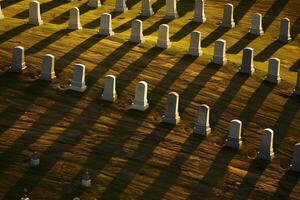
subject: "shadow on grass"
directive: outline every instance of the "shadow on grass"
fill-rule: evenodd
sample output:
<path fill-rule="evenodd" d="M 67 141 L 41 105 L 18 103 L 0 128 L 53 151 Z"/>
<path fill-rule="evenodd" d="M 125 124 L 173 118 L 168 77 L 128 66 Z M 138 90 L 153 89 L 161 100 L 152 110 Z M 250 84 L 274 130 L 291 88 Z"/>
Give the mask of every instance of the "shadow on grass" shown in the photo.
<path fill-rule="evenodd" d="M 254 61 L 255 60 L 263 62 L 269 59 L 274 53 L 285 45 L 285 43 L 283 43 L 278 40 L 274 41 L 270 44 L 264 49 L 254 57 Z"/>
<path fill-rule="evenodd" d="M 35 26 L 33 25 L 27 24 L 23 24 L 21 25 L 20 25 L 12 29 L 7 31 L 4 33 L 0 35 L 0 44 L 2 44 L 2 43 L 7 41 L 11 39 L 25 31 L 30 29 L 31 28 Z"/>
<path fill-rule="evenodd" d="M 289 71 L 299 72 L 298 71 L 300 68 L 300 59 L 299 59 L 289 68 Z"/>
<path fill-rule="evenodd" d="M 227 53 L 236 54 L 238 53 L 246 47 L 253 41 L 258 37 L 260 36 L 256 35 L 255 35 L 248 32 L 249 33 L 247 33 L 237 42 L 233 45 L 226 51 Z"/>
<path fill-rule="evenodd" d="M 147 28 L 143 31 L 144 35 L 149 35 L 153 33 L 158 30 L 160 25 L 163 24 L 167 24 L 173 20 L 174 19 L 163 19 L 165 18 L 161 19 L 158 21 L 154 23 L 149 27 Z"/>
<path fill-rule="evenodd" d="M 10 6 L 20 2 L 23 0 L 10 0 L 8 1 L 1 1 L 1 8 L 3 9 Z"/>
<path fill-rule="evenodd" d="M 193 31 L 199 26 L 200 26 L 200 23 L 191 21 L 186 24 L 177 32 L 172 36 L 171 37 L 170 39 L 174 41 L 178 41 L 185 37 Z"/>
<path fill-rule="evenodd" d="M 296 38 L 300 31 L 300 17 L 297 18 L 297 19 L 293 24 L 291 28 L 291 36 L 294 40 Z"/>
<path fill-rule="evenodd" d="M 231 29 L 230 28 L 218 26 L 215 30 L 211 32 L 208 36 L 204 38 L 202 42 L 202 46 L 206 48 L 207 47 L 213 43 L 227 32 Z"/>
<path fill-rule="evenodd" d="M 235 7 L 234 18 L 236 24 L 240 23 L 239 22 L 248 11 L 256 2 L 256 0 L 241 0 L 239 4 Z"/>

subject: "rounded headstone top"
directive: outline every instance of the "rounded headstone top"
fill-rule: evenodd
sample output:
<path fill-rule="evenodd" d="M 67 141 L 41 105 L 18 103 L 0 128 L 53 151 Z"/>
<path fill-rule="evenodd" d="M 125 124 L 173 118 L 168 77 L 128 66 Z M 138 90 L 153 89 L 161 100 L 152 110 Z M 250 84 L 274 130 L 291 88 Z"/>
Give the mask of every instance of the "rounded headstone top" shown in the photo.
<path fill-rule="evenodd" d="M 139 85 L 147 86 L 149 84 L 145 81 L 139 81 L 138 84 Z"/>
<path fill-rule="evenodd" d="M 50 54 L 46 54 L 44 57 L 54 58 L 54 55 Z"/>
<path fill-rule="evenodd" d="M 267 128 L 263 130 L 263 134 L 273 134 L 274 132 L 272 129 L 268 128 Z"/>
<path fill-rule="evenodd" d="M 73 200 L 80 200 L 80 198 L 78 197 L 74 197 Z"/>
<path fill-rule="evenodd" d="M 245 47 L 244 50 L 251 51 L 255 50 L 254 49 L 250 47 Z"/>
<path fill-rule="evenodd" d="M 85 65 L 83 64 L 75 64 L 75 66 L 74 64 L 75 68 L 80 68 L 84 69 L 85 67 Z"/>
<path fill-rule="evenodd" d="M 179 94 L 176 92 L 170 92 L 168 95 L 170 96 L 179 97 Z"/>
<path fill-rule="evenodd" d="M 104 13 L 100 16 L 107 16 L 111 17 L 111 14 L 107 13 Z"/>
<path fill-rule="evenodd" d="M 226 40 L 222 39 L 219 39 L 214 42 L 216 43 L 226 43 Z"/>
<path fill-rule="evenodd" d="M 162 24 L 158 27 L 161 28 L 169 28 L 169 25 L 167 24 Z"/>
<path fill-rule="evenodd" d="M 113 75 L 106 75 L 106 77 L 105 75 L 106 79 L 115 79 L 117 78 Z"/>
<path fill-rule="evenodd" d="M 208 110 L 211 108 L 209 106 L 205 104 L 201 104 L 199 110 L 204 111 Z"/>
<path fill-rule="evenodd" d="M 233 4 L 229 3 L 227 3 L 226 2 L 225 7 L 233 7 Z"/>

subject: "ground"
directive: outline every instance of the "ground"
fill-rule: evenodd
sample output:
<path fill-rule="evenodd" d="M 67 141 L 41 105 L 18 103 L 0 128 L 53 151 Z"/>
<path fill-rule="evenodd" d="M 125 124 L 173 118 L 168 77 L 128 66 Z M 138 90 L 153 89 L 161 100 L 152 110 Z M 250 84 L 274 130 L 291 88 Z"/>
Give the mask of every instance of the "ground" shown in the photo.
<path fill-rule="evenodd" d="M 155 16 L 144 18 L 139 16 L 141 2 L 137 0 L 127 0 L 129 11 L 121 14 L 113 12 L 114 0 L 105 0 L 101 8 L 91 9 L 86 5 L 86 1 L 40 0 L 44 26 L 31 26 L 27 24 L 29 0 L 5 0 L 0 3 L 6 19 L 0 20 L 0 150 L 0 199 L 19 199 L 27 187 L 30 199 L 71 199 L 77 195 L 84 199 L 199 199 L 300 199 L 300 187 L 299 174 L 289 171 L 294 145 L 300 141 L 300 99 L 292 95 L 300 62 L 299 58 L 300 52 L 300 0 L 205 0 L 207 23 L 201 24 L 192 22 L 194 1 L 178 0 L 179 19 L 171 20 L 162 19 L 165 13 L 165 0 L 152 0 Z M 161 123 L 166 106 L 167 94 L 171 91 L 179 92 L 181 123 L 175 127 Z M 211 106 L 211 120 L 212 134 L 205 139 L 193 133 L 198 108 L 202 103 Z M 240 151 L 229 150 L 222 145 L 228 134 L 229 121 L 238 118 L 243 122 L 243 145 Z M 274 132 L 274 143 L 275 157 L 270 163 L 255 159 L 261 140 L 263 128 L 272 128 Z M 145 112 L 134 111 L 129 109 L 133 99 L 136 83 L 141 80 L 148 81 L 150 108 Z M 74 63 L 86 64 L 86 81 L 88 88 L 84 94 L 68 91 Z M 11 62 L 12 48 L 18 45 L 25 46 L 27 69 L 21 74 L 14 74 L 7 71 Z M 42 58 L 47 53 L 55 55 L 57 79 L 49 83 L 39 80 Z M 104 79 L 109 74 L 117 76 L 118 100 L 114 103 L 107 103 L 100 100 Z M 263 82 L 267 69 L 267 60 L 272 57 L 278 57 L 281 61 L 281 74 L 283 81 L 277 86 Z M 249 46 L 255 49 L 255 75 L 248 77 L 238 73 L 241 62 L 242 49 Z M 219 38 L 226 39 L 229 64 L 221 67 L 210 63 L 214 47 L 214 41 Z M 198 58 L 186 55 L 192 30 L 201 30 L 204 55 Z M 169 23 L 172 47 L 166 50 L 155 48 L 158 26 L 163 23 Z M 136 18 L 142 19 L 146 42 L 138 45 L 129 43 L 131 21 Z M 98 36 L 99 16 L 105 12 L 112 13 L 115 35 L 110 37 Z M 234 3 L 236 27 L 230 30 L 218 27 L 223 16 L 223 7 L 226 2 Z M 293 41 L 284 45 L 277 41 L 280 20 L 283 16 L 290 18 Z M 70 7 L 79 6 L 83 30 L 77 31 L 66 30 Z M 258 12 L 263 14 L 263 24 L 265 35 L 257 37 L 248 34 L 252 14 Z M 92 174 L 92 187 L 84 188 L 80 186 L 81 175 L 87 170 Z M 33 150 L 40 153 L 41 165 L 35 169 L 28 165 Z"/>

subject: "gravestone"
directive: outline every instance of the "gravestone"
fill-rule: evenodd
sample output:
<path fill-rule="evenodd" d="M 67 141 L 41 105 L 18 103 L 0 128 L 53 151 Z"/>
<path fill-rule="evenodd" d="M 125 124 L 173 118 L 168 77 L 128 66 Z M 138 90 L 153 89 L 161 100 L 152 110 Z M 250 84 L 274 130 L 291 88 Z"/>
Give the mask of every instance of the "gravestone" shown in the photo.
<path fill-rule="evenodd" d="M 9 69 L 9 71 L 13 72 L 17 72 L 19 73 L 23 71 L 23 70 L 27 68 L 25 61 L 24 47 L 20 46 L 15 46 L 13 50 L 12 63 Z"/>
<path fill-rule="evenodd" d="M 195 31 L 191 33 L 190 46 L 188 52 L 189 55 L 197 56 L 201 56 L 202 55 L 201 42 L 201 33 L 199 31 Z"/>
<path fill-rule="evenodd" d="M 300 143 L 296 143 L 298 144 L 295 144 L 294 149 L 293 157 L 291 166 L 291 170 L 297 172 L 299 172 L 300 174 Z"/>
<path fill-rule="evenodd" d="M 145 17 L 152 16 L 154 14 L 151 3 L 151 0 L 142 0 L 142 7 L 141 16 L 147 16 Z"/>
<path fill-rule="evenodd" d="M 149 106 L 148 100 L 147 98 L 148 84 L 144 81 L 140 81 L 137 85 L 135 91 L 135 96 L 134 101 L 131 106 L 132 109 L 136 110 L 145 111 Z"/>
<path fill-rule="evenodd" d="M 200 135 L 206 136 L 210 134 L 211 133 L 210 122 L 209 124 L 210 109 L 208 105 L 203 105 L 205 104 L 201 105 L 198 111 L 197 123 L 196 124 L 195 129 L 194 127 L 194 132 Z"/>
<path fill-rule="evenodd" d="M 37 1 L 34 0 L 30 2 L 29 7 L 29 22 L 27 23 L 34 25 L 42 25 L 43 23 L 42 18 L 41 20 L 40 7 L 40 3 Z"/>
<path fill-rule="evenodd" d="M 171 47 L 171 43 L 169 39 L 169 26 L 167 24 L 163 24 L 159 26 L 158 41 L 157 39 L 156 47 L 161 48 L 166 48 L 164 49 Z"/>
<path fill-rule="evenodd" d="M 88 6 L 92 8 L 97 8 L 101 7 L 101 1 L 99 0 L 89 0 L 88 2 Z"/>
<path fill-rule="evenodd" d="M 133 21 L 132 24 L 131 36 L 130 41 L 134 43 L 140 43 L 144 42 L 143 32 L 142 27 L 142 21 L 137 19 Z"/>
<path fill-rule="evenodd" d="M 240 70 L 241 73 L 246 74 L 252 75 L 255 71 L 255 69 L 253 65 L 253 62 L 254 50 L 255 49 L 251 48 L 248 47 L 243 49 L 242 64 Z"/>
<path fill-rule="evenodd" d="M 297 75 L 296 86 L 294 90 L 294 94 L 300 96 L 300 70 L 299 68 Z"/>
<path fill-rule="evenodd" d="M 222 39 L 218 39 L 217 41 L 216 39 L 214 53 L 213 58 L 211 62 L 222 66 L 225 65 L 226 65 L 227 61 L 226 54 L 226 41 Z"/>
<path fill-rule="evenodd" d="M 225 143 L 226 146 L 231 148 L 238 149 L 240 148 L 242 144 L 241 135 L 242 122 L 239 120 L 233 120 L 230 122 L 230 126 L 229 135 L 226 140 Z"/>
<path fill-rule="evenodd" d="M 168 94 L 167 107 L 164 117 L 163 115 L 163 122 L 171 124 L 175 124 L 175 125 L 179 123 L 180 122 L 180 118 L 178 110 L 179 104 L 179 95 L 175 92 L 171 92 Z"/>
<path fill-rule="evenodd" d="M 81 64 L 76 64 L 74 65 L 73 76 L 69 89 L 72 90 L 79 92 L 83 92 L 85 91 L 87 87 L 85 83 L 85 65 Z"/>
<path fill-rule="evenodd" d="M 267 160 L 269 161 L 274 157 L 273 146 L 273 130 L 266 128 L 268 129 L 264 129 L 263 133 L 262 140 L 259 152 L 258 153 L 258 158 L 263 160 Z"/>
<path fill-rule="evenodd" d="M 86 171 L 83 175 L 81 181 L 81 185 L 85 187 L 90 187 L 91 185 L 91 179 L 90 175 L 88 171 Z"/>
<path fill-rule="evenodd" d="M 264 33 L 262 25 L 262 15 L 258 13 L 255 13 L 252 17 L 251 25 L 249 33 L 250 32 L 251 34 L 258 35 L 263 35 Z"/>
<path fill-rule="evenodd" d="M 116 101 L 117 97 L 116 88 L 116 77 L 112 75 L 107 75 L 105 81 L 104 89 L 101 97 L 102 100 L 112 102 Z"/>
<path fill-rule="evenodd" d="M 167 19 L 171 19 L 178 18 L 177 8 L 176 1 L 177 0 L 166 0 L 166 13 L 165 18 Z"/>
<path fill-rule="evenodd" d="M 115 8 L 115 12 L 127 12 L 128 10 L 126 3 L 126 0 L 116 0 Z"/>
<path fill-rule="evenodd" d="M 50 81 L 56 77 L 55 72 L 55 60 L 54 56 L 50 54 L 46 54 L 43 59 L 42 68 L 40 79 L 43 80 L 45 80 Z"/>
<path fill-rule="evenodd" d="M 1 3 L 0 5 L 0 19 L 4 19 L 4 17 L 1 7 Z"/>
<path fill-rule="evenodd" d="M 231 28 L 235 27 L 235 23 L 233 17 L 234 8 L 232 4 L 228 3 L 224 6 L 223 20 L 221 24 L 221 27 Z"/>
<path fill-rule="evenodd" d="M 111 14 L 105 13 L 101 15 L 100 22 L 100 26 L 99 33 L 100 35 L 109 36 L 114 35 L 114 33 L 112 29 L 111 20 Z"/>
<path fill-rule="evenodd" d="M 34 167 L 37 166 L 39 166 L 40 162 L 40 160 L 39 156 L 37 152 L 33 152 L 32 157 L 31 155 L 30 165 Z"/>
<path fill-rule="evenodd" d="M 279 40 L 279 41 L 283 43 L 287 43 L 291 40 L 290 29 L 290 20 L 287 18 L 283 18 L 281 21 L 280 27 Z"/>
<path fill-rule="evenodd" d="M 204 9 L 204 4 L 205 6 L 204 0 L 195 0 L 195 10 L 194 15 L 192 21 L 197 22 L 203 23 L 207 21 L 206 20 Z"/>
<path fill-rule="evenodd" d="M 71 9 L 70 12 L 70 17 L 68 29 L 75 30 L 83 29 L 82 28 L 80 21 L 80 12 L 78 8 L 76 7 L 75 7 Z"/>
<path fill-rule="evenodd" d="M 280 60 L 277 58 L 271 58 L 270 60 L 269 58 L 268 69 L 268 73 L 265 79 L 267 81 L 271 83 L 278 84 L 281 82 L 280 73 Z"/>

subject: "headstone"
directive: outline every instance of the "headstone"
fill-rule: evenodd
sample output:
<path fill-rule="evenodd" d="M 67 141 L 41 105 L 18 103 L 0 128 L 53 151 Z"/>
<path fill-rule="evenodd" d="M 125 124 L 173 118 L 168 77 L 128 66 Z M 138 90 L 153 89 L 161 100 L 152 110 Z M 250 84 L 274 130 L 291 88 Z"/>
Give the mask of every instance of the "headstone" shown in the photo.
<path fill-rule="evenodd" d="M 250 30 L 249 32 L 252 34 L 257 35 L 263 35 L 264 33 L 262 25 L 262 15 L 258 13 L 256 13 L 252 16 L 252 20 Z"/>
<path fill-rule="evenodd" d="M 222 27 L 232 28 L 235 27 L 235 23 L 233 17 L 234 8 L 232 4 L 228 3 L 226 4 L 225 4 L 223 16 L 223 20 L 221 24 L 221 28 Z"/>
<path fill-rule="evenodd" d="M 73 200 L 80 200 L 80 198 L 78 197 L 74 197 Z"/>
<path fill-rule="evenodd" d="M 152 16 L 154 14 L 151 3 L 151 0 L 142 0 L 142 9 L 141 16 Z"/>
<path fill-rule="evenodd" d="M 262 140 L 260 148 L 260 151 L 258 153 L 258 158 L 261 159 L 270 161 L 274 156 L 273 147 L 273 130 L 266 128 L 268 129 L 264 129 L 263 133 Z"/>
<path fill-rule="evenodd" d="M 195 10 L 194 15 L 192 20 L 195 22 L 199 22 L 202 23 L 206 22 L 206 19 L 204 9 L 204 0 L 195 0 Z"/>
<path fill-rule="evenodd" d="M 88 2 L 88 6 L 92 8 L 96 8 L 101 7 L 101 1 L 99 0 L 89 0 Z"/>
<path fill-rule="evenodd" d="M 87 87 L 85 83 L 85 65 L 81 64 L 75 64 L 73 72 L 73 76 L 70 87 L 69 89 L 80 92 L 84 92 L 85 91 Z"/>
<path fill-rule="evenodd" d="M 225 143 L 226 146 L 231 148 L 238 149 L 240 148 L 242 144 L 241 135 L 242 122 L 239 120 L 233 120 L 230 122 L 230 126 L 229 135 L 226 140 Z"/>
<path fill-rule="evenodd" d="M 29 22 L 27 23 L 34 25 L 42 25 L 43 23 L 42 18 L 41 20 L 40 7 L 40 3 L 37 1 L 34 0 L 30 2 L 29 9 Z"/>
<path fill-rule="evenodd" d="M 0 5 L 0 19 L 4 19 L 4 17 L 1 7 L 1 3 Z"/>
<path fill-rule="evenodd" d="M 143 32 L 142 25 L 142 21 L 137 19 L 133 21 L 132 24 L 131 36 L 130 41 L 134 43 L 140 43 L 144 42 Z"/>
<path fill-rule="evenodd" d="M 241 73 L 252 75 L 255 71 L 255 69 L 253 65 L 253 58 L 254 54 L 254 50 L 255 49 L 251 48 L 248 47 L 243 49 L 242 64 L 240 70 Z"/>
<path fill-rule="evenodd" d="M 148 84 L 144 81 L 140 81 L 137 85 L 135 91 L 135 96 L 134 101 L 131 106 L 132 109 L 136 110 L 145 111 L 149 106 L 148 100 L 147 98 Z"/>
<path fill-rule="evenodd" d="M 227 63 L 226 52 L 226 41 L 222 39 L 217 39 L 219 40 L 216 40 L 215 44 L 214 55 L 212 61 L 212 63 L 219 64 L 217 65 L 222 65 L 222 66 L 226 64 Z"/>
<path fill-rule="evenodd" d="M 24 47 L 20 46 L 16 46 L 13 50 L 12 63 L 9 69 L 9 71 L 14 72 L 21 72 L 28 67 L 26 65 L 25 63 L 25 60 Z"/>
<path fill-rule="evenodd" d="M 26 188 L 25 187 L 23 197 L 21 197 L 21 200 L 30 200 L 30 199 L 27 194 L 27 192 L 28 192 Z"/>
<path fill-rule="evenodd" d="M 162 48 L 166 48 L 164 49 L 171 47 L 171 43 L 169 39 L 169 26 L 167 24 L 163 24 L 159 26 L 158 41 L 157 39 L 156 47 Z"/>
<path fill-rule="evenodd" d="M 294 149 L 293 158 L 291 166 L 291 170 L 297 172 L 299 172 L 300 174 L 300 143 L 296 143 L 298 144 L 295 144 Z"/>
<path fill-rule="evenodd" d="M 78 8 L 76 7 L 75 7 L 71 9 L 70 12 L 70 17 L 68 29 L 75 30 L 83 29 L 82 28 L 80 20 L 80 12 Z"/>
<path fill-rule="evenodd" d="M 39 156 L 37 152 L 33 152 L 30 162 L 30 165 L 36 167 L 34 166 L 39 166 L 40 162 L 40 160 Z"/>
<path fill-rule="evenodd" d="M 287 18 L 283 18 L 281 21 L 280 30 L 279 37 L 279 41 L 283 43 L 287 43 L 291 40 L 290 29 L 290 20 Z"/>
<path fill-rule="evenodd" d="M 300 96 L 300 70 L 299 68 L 297 75 L 296 86 L 294 90 L 294 94 Z"/>
<path fill-rule="evenodd" d="M 167 19 L 171 19 L 178 18 L 177 8 L 176 1 L 177 0 L 166 0 L 166 13 L 165 18 Z"/>
<path fill-rule="evenodd" d="M 109 36 L 114 35 L 114 33 L 112 29 L 111 20 L 111 14 L 105 13 L 104 12 L 101 16 L 100 21 L 100 26 L 99 33 L 100 35 Z"/>
<path fill-rule="evenodd" d="M 42 68 L 40 79 L 43 80 L 45 80 L 49 81 L 55 78 L 56 77 L 55 72 L 55 60 L 54 56 L 50 54 L 46 54 L 43 59 Z"/>
<path fill-rule="evenodd" d="M 268 69 L 268 73 L 265 80 L 271 83 L 277 84 L 281 82 L 280 73 L 280 60 L 277 58 L 272 58 L 270 59 L 269 60 Z"/>
<path fill-rule="evenodd" d="M 113 102 L 117 99 L 116 86 L 116 77 L 112 75 L 107 75 L 105 81 L 104 89 L 102 94 L 101 99 L 106 101 Z"/>
<path fill-rule="evenodd" d="M 126 0 L 116 0 L 115 8 L 115 12 L 127 12 L 128 10 L 126 3 Z"/>
<path fill-rule="evenodd" d="M 210 134 L 211 133 L 210 122 L 209 124 L 210 109 L 208 105 L 201 105 L 198 111 L 197 123 L 196 124 L 195 129 L 194 127 L 194 132 L 200 135 L 206 136 Z"/>
<path fill-rule="evenodd" d="M 190 48 L 189 46 L 188 54 L 191 55 L 196 56 L 200 56 L 202 55 L 201 44 L 201 33 L 199 31 L 195 31 L 191 33 Z"/>
<path fill-rule="evenodd" d="M 81 181 L 81 185 L 85 187 L 90 187 L 91 185 L 91 179 L 90 175 L 88 171 L 86 171 L 83 175 Z"/>
<path fill-rule="evenodd" d="M 163 115 L 163 122 L 177 125 L 180 121 L 180 118 L 178 110 L 179 104 L 179 95 L 175 92 L 171 92 L 168 94 L 167 107 L 164 117 Z"/>

